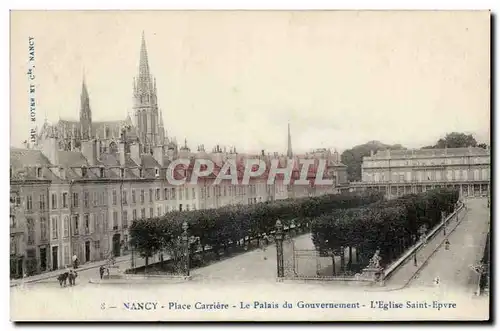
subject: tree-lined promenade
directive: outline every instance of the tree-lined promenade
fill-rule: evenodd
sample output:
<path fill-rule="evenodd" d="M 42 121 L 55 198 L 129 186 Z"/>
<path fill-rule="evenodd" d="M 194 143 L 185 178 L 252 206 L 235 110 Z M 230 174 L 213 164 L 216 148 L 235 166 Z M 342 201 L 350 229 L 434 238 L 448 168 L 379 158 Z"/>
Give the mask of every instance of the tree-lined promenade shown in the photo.
<path fill-rule="evenodd" d="M 353 250 L 357 256 L 356 260 L 358 268 L 368 263 L 371 256 L 379 249 L 382 260 L 380 265 L 386 265 L 393 261 L 442 220 L 443 215 L 451 213 L 455 208 L 459 195 L 455 190 L 443 188 L 414 195 L 409 195 L 393 200 L 384 200 L 381 194 L 374 192 L 359 194 L 324 195 L 324 196 L 259 203 L 254 205 L 233 205 L 216 209 L 176 212 L 172 212 L 161 217 L 135 221 L 130 228 L 131 242 L 137 253 L 146 259 L 159 253 L 166 253 L 174 263 L 181 260 L 189 239 L 192 260 L 195 251 L 197 259 L 201 259 L 203 264 L 220 258 L 221 254 L 227 255 L 236 247 L 246 247 L 252 239 L 259 240 L 265 234 L 274 233 L 276 220 L 280 220 L 286 229 L 292 227 L 312 232 L 312 239 L 316 249 L 325 255 L 341 256 L 341 271 L 351 270 Z M 345 264 L 343 251 L 349 247 L 349 263 Z M 183 232 L 183 224 L 189 228 L 189 238 Z"/>
<path fill-rule="evenodd" d="M 382 195 L 378 193 L 366 193 L 362 194 L 325 195 L 318 197 L 282 200 L 271 202 L 264 202 L 251 205 L 233 205 L 214 209 L 172 212 L 160 217 L 134 221 L 130 229 L 131 243 L 135 250 L 146 259 L 160 252 L 168 252 L 170 256 L 180 255 L 181 248 L 182 224 L 187 222 L 189 229 L 189 237 L 197 238 L 196 242 L 191 241 L 193 246 L 199 246 L 203 250 L 208 246 L 218 259 L 221 250 L 226 252 L 232 245 L 245 245 L 247 241 L 253 238 L 260 238 L 263 234 L 274 231 L 276 220 L 280 219 L 285 226 L 289 226 L 292 222 L 298 228 L 308 228 L 312 220 L 324 214 L 330 213 L 334 210 L 353 208 L 373 203 L 382 199 Z"/>
<path fill-rule="evenodd" d="M 314 219 L 311 224 L 312 238 L 317 250 L 324 254 L 341 256 L 341 270 L 345 270 L 343 254 L 344 249 L 349 248 L 349 261 L 346 269 L 350 269 L 352 258 L 353 247 L 357 255 L 356 261 L 361 261 L 361 265 L 366 265 L 376 251 L 380 249 L 381 265 L 383 267 L 389 264 L 400 256 L 418 240 L 425 238 L 425 233 L 441 222 L 443 217 L 453 212 L 459 197 L 459 192 L 452 189 L 442 188 L 418 194 L 407 195 L 397 199 L 379 201 L 369 205 L 356 208 L 334 210 L 330 213 L 326 213 Z"/>

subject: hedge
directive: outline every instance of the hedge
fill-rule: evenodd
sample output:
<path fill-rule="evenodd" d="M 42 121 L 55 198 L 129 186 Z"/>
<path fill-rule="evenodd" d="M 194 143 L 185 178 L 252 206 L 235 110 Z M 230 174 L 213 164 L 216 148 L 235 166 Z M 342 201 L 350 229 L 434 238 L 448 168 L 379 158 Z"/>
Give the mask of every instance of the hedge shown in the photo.
<path fill-rule="evenodd" d="M 361 260 L 367 263 L 377 249 L 380 249 L 382 265 L 390 263 L 418 240 L 424 227 L 429 230 L 441 222 L 441 212 L 448 214 L 452 212 L 459 197 L 459 192 L 453 189 L 441 188 L 418 194 L 407 195 L 397 199 L 377 202 L 367 206 L 349 209 L 340 209 L 328 214 L 323 215 L 314 219 L 311 225 L 313 243 L 317 249 L 325 255 L 340 254 L 341 249 L 349 247 L 351 252 L 354 247 Z"/>
<path fill-rule="evenodd" d="M 384 195 L 374 192 L 359 194 L 352 193 L 337 195 L 333 194 L 314 197 L 281 200 L 270 202 L 263 202 L 252 205 L 231 205 L 215 209 L 171 212 L 161 217 L 140 220 L 134 221 L 129 230 L 132 245 L 142 257 L 148 258 L 159 252 L 179 245 L 179 237 L 182 233 L 182 223 L 186 221 L 189 225 L 189 235 L 198 238 L 201 247 L 210 246 L 217 254 L 221 248 L 225 250 L 230 244 L 251 238 L 258 238 L 264 233 L 269 233 L 275 229 L 276 220 L 280 219 L 285 226 L 289 225 L 293 219 L 295 226 L 308 226 L 312 220 L 324 214 L 328 214 L 337 209 L 353 208 L 373 203 L 382 199 Z"/>

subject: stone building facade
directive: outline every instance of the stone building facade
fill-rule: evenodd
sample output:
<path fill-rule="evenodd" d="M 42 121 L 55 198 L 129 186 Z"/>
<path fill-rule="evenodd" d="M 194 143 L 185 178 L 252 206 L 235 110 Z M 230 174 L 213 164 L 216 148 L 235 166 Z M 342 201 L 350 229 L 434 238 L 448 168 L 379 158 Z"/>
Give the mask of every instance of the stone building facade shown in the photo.
<path fill-rule="evenodd" d="M 424 192 L 431 189 L 441 187 L 453 187 L 459 190 L 462 197 L 485 196 L 489 194 L 491 169 L 490 160 L 490 150 L 476 147 L 466 148 L 427 149 L 413 150 L 392 150 L 381 151 L 368 157 L 363 157 L 362 172 L 362 181 L 351 183 L 351 190 L 363 190 L 370 189 L 382 191 L 389 199 L 406 194 Z"/>

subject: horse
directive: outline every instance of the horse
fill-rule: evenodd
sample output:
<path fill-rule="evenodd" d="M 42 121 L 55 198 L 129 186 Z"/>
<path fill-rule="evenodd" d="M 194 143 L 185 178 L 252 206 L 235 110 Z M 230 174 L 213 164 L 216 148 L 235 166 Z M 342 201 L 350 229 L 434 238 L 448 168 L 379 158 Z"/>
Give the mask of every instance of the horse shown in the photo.
<path fill-rule="evenodd" d="M 67 272 L 63 272 L 65 273 L 60 274 L 57 278 L 61 287 L 66 286 L 67 280 L 69 276 L 69 273 Z"/>

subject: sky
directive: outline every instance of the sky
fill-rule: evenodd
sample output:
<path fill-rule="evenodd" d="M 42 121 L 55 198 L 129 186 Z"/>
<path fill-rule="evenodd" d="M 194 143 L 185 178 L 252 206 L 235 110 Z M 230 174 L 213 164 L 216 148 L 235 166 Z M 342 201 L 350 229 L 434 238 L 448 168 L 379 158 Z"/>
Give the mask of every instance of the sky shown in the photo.
<path fill-rule="evenodd" d="M 28 49 L 28 37 L 34 38 L 35 50 L 36 124 L 40 127 L 45 119 L 53 123 L 60 119 L 78 119 L 82 78 L 85 74 L 94 121 L 125 119 L 132 106 L 132 82 L 138 71 L 141 34 L 145 34 L 151 72 L 157 79 L 158 100 L 168 134 L 189 145 L 192 150 L 202 143 L 208 151 L 217 144 L 236 147 L 239 152 L 269 151 L 285 153 L 287 146 L 287 126 L 290 122 L 294 153 L 319 148 L 345 149 L 373 140 L 415 148 L 432 144 L 447 133 L 454 131 L 473 134 L 479 142 L 490 141 L 490 20 L 488 12 L 467 12 L 281 11 L 190 11 L 71 11 L 11 12 L 11 145 L 19 147 L 28 137 L 31 126 L 29 104 Z"/>

